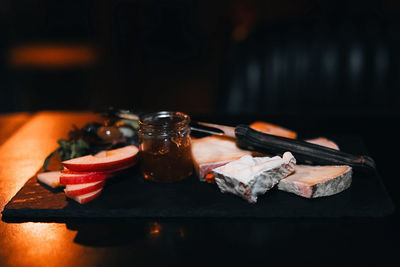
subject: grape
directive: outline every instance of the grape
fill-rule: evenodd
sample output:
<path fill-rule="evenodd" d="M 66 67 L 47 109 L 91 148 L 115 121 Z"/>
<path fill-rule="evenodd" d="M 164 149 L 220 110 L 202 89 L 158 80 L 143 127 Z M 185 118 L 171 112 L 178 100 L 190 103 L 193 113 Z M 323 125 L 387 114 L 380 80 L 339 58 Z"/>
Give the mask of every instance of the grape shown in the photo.
<path fill-rule="evenodd" d="M 106 141 L 110 141 L 115 140 L 121 137 L 121 133 L 117 127 L 113 126 L 102 126 L 97 129 L 97 134 L 102 140 Z"/>
<path fill-rule="evenodd" d="M 102 124 L 97 122 L 90 122 L 92 123 L 87 123 L 82 129 L 83 133 L 86 134 L 90 134 L 97 135 L 97 132 L 98 128 L 102 126 Z"/>

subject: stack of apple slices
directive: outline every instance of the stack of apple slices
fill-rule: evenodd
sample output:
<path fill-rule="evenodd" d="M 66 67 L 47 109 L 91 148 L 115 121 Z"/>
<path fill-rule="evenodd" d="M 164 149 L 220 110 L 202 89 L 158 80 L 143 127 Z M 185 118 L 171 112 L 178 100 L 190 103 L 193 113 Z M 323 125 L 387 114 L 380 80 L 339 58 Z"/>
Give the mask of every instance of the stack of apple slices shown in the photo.
<path fill-rule="evenodd" d="M 101 193 L 107 179 L 114 176 L 120 172 L 136 164 L 137 160 L 137 156 L 139 151 L 137 147 L 130 145 L 122 148 L 106 151 L 102 151 L 95 155 L 89 155 L 61 162 L 65 169 L 61 171 L 49 172 L 41 173 L 37 175 L 38 180 L 54 188 L 60 186 L 65 186 L 64 192 L 66 196 L 82 204 L 86 203 L 98 197 Z"/>

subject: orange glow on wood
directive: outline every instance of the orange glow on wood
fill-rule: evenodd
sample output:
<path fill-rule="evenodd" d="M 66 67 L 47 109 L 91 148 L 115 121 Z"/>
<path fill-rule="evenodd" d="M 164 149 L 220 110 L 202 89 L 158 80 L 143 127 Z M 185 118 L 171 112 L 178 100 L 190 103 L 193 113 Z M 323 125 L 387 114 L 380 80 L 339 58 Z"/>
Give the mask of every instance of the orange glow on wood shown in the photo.
<path fill-rule="evenodd" d="M 92 121 L 103 121 L 98 115 L 91 112 L 41 112 L 34 115 L 8 138 L 0 147 L 0 160 L 2 164 L 0 168 L 0 205 L 2 210 L 6 204 L 32 175 L 42 166 L 44 158 L 57 147 L 57 139 L 66 137 L 73 124 L 80 128 L 86 123 Z M 87 258 L 94 254 L 95 248 L 81 245 L 75 242 L 76 231 L 68 229 L 65 224 L 57 223 L 12 223 L 0 222 L 2 225 L 0 233 L 0 255 L 2 262 L 9 266 L 85 266 L 82 262 L 94 262 Z M 83 261 L 81 255 L 85 255 L 86 259 Z"/>
<path fill-rule="evenodd" d="M 13 247 L 14 249 L 8 251 L 5 258 L 10 266 L 61 266 L 70 266 L 70 262 L 73 260 L 77 253 L 81 253 L 84 248 L 78 246 L 72 242 L 76 234 L 76 231 L 69 230 L 62 224 L 50 223 L 40 223 L 26 222 L 28 223 L 14 224 L 7 224 L 6 228 L 10 234 L 7 234 L 7 239 L 3 242 L 7 242 L 7 247 Z M 66 245 L 65 240 L 71 240 L 71 244 Z"/>
<path fill-rule="evenodd" d="M 64 67 L 88 65 L 94 63 L 96 57 L 94 48 L 88 45 L 62 45 L 40 44 L 34 45 L 26 45 L 18 46 L 12 49 L 9 56 L 11 66 L 16 67 L 23 67 L 27 66 L 40 67 Z"/>

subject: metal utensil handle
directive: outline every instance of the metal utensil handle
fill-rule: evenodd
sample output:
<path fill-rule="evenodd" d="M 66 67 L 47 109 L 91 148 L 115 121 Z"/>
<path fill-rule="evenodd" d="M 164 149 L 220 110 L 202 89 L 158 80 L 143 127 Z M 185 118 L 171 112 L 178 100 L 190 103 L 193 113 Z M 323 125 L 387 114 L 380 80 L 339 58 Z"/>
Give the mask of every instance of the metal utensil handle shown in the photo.
<path fill-rule="evenodd" d="M 375 163 L 373 159 L 367 156 L 359 156 L 350 154 L 340 151 L 318 145 L 295 139 L 291 139 L 267 134 L 257 131 L 245 125 L 240 125 L 236 127 L 235 132 L 238 143 L 239 146 L 268 154 L 281 154 L 287 151 L 291 152 L 298 162 L 302 162 L 325 165 L 349 165 L 355 167 L 365 167 L 375 169 Z"/>

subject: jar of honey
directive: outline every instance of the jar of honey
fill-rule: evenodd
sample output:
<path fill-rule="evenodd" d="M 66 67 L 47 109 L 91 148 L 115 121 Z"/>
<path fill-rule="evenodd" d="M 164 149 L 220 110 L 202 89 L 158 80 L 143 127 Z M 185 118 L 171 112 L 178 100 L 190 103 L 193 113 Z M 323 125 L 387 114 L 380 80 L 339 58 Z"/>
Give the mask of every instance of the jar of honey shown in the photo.
<path fill-rule="evenodd" d="M 190 117 L 183 113 L 179 112 L 161 111 L 161 112 L 146 114 L 140 117 L 139 122 L 140 161 L 142 172 L 145 178 L 152 181 L 161 182 L 172 182 L 181 180 L 192 174 L 193 170 L 193 164 L 191 155 L 190 124 Z"/>

